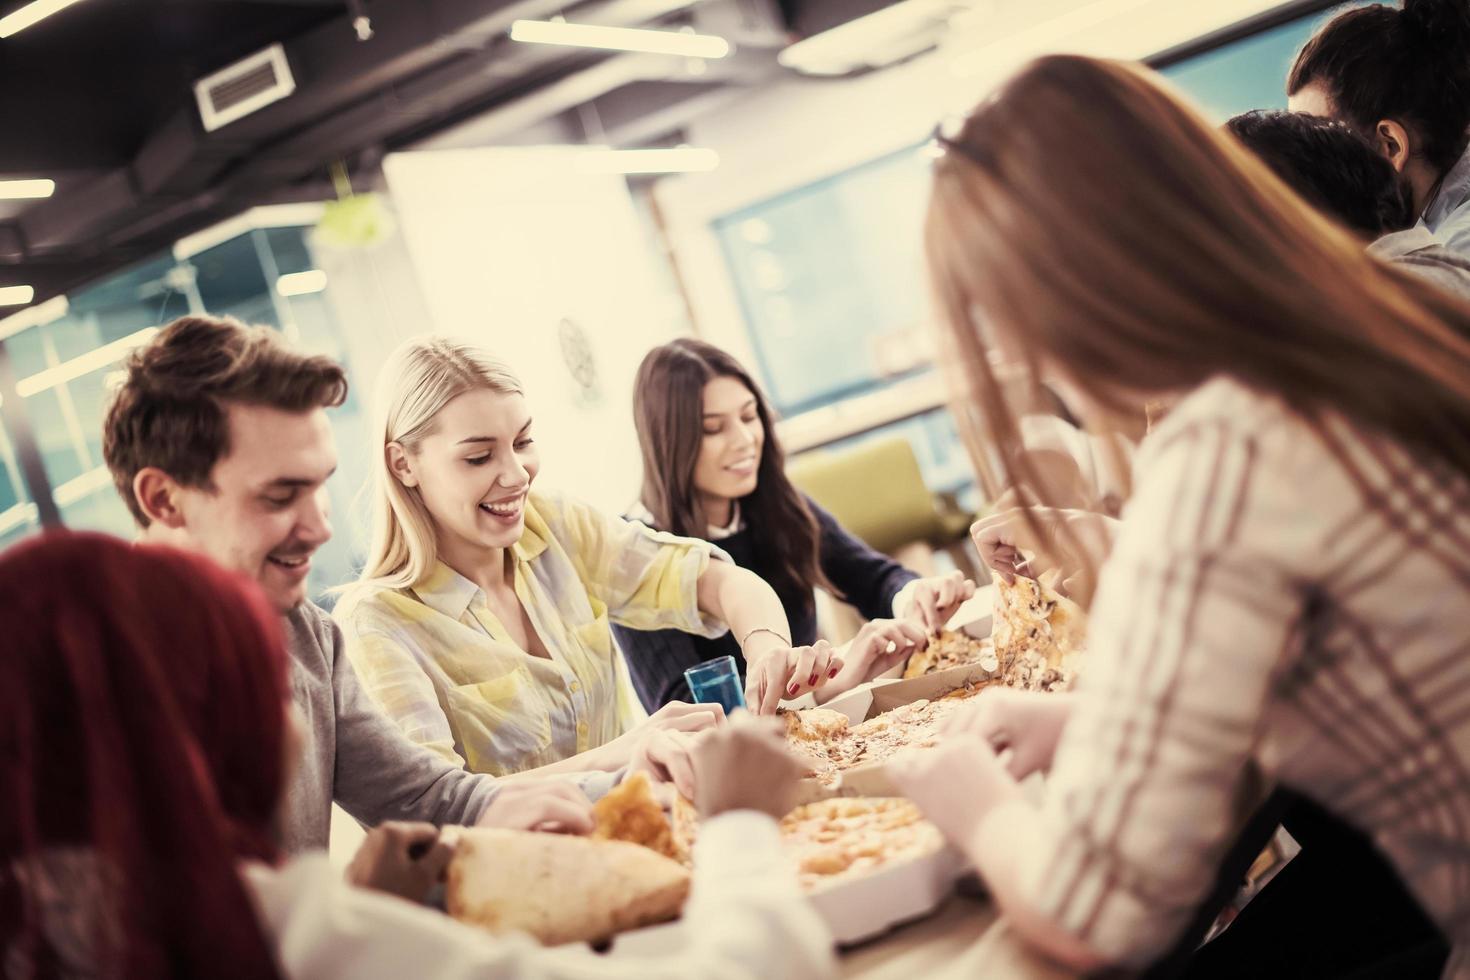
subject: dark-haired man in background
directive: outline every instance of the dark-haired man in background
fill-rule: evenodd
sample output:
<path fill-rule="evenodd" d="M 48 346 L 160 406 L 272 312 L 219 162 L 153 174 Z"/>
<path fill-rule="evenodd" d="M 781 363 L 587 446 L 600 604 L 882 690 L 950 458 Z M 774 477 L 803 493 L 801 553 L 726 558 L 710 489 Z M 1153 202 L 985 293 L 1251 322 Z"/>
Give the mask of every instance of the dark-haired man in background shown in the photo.
<path fill-rule="evenodd" d="M 1224 126 L 1309 204 L 1367 240 L 1369 253 L 1425 277 L 1453 294 L 1470 299 L 1470 262 L 1448 249 L 1420 222 L 1413 209 L 1411 191 L 1400 173 L 1366 140 L 1342 124 L 1323 117 L 1280 111 L 1257 111 L 1235 116 Z"/>

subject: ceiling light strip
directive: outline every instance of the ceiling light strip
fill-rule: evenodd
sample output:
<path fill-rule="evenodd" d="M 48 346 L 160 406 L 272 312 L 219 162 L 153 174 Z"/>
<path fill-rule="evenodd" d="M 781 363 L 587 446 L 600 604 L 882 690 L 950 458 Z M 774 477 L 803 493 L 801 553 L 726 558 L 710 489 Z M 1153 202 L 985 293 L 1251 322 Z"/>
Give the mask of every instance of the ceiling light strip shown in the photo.
<path fill-rule="evenodd" d="M 0 180 L 0 199 L 8 200 L 39 199 L 49 198 L 55 191 L 55 181 L 50 179 L 16 179 L 14 180 Z"/>
<path fill-rule="evenodd" d="M 510 37 L 519 42 L 657 54 L 709 59 L 725 58 L 730 52 L 732 46 L 724 39 L 716 36 L 682 32 L 612 27 L 549 21 L 517 20 L 511 26 Z"/>
<path fill-rule="evenodd" d="M 0 38 L 8 38 L 80 1 L 81 0 L 37 0 L 0 19 Z"/>

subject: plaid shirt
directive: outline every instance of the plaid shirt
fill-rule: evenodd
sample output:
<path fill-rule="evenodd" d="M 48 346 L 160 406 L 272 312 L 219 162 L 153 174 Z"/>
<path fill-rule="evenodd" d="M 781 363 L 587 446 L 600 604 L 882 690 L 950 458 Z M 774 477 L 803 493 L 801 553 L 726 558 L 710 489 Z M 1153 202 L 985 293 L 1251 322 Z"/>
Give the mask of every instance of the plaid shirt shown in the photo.
<path fill-rule="evenodd" d="M 607 743 L 647 717 L 631 685 L 626 664 L 611 635 L 611 620 L 640 629 L 676 628 L 709 636 L 721 635 L 727 627 L 704 616 L 698 606 L 698 582 L 714 551 L 709 543 L 652 531 L 557 495 L 535 492 L 528 499 L 523 537 L 513 547 L 515 592 L 551 657 L 534 657 L 514 644 L 476 585 L 441 562 L 414 589 L 350 593 L 334 612 L 347 641 L 347 652 L 365 688 L 410 738 L 470 771 L 507 775 L 555 762 Z"/>
<path fill-rule="evenodd" d="M 1446 975 L 1470 975 L 1465 951 L 1470 937 L 1470 481 L 1443 464 L 1415 462 L 1400 446 L 1330 419 L 1325 429 L 1337 452 L 1281 402 L 1217 379 L 1188 396 L 1139 449 L 1136 487 L 1093 604 L 1082 696 L 1055 758 L 1042 815 L 1053 847 L 1025 868 L 1027 888 L 1040 909 L 1114 961 L 1144 965 L 1182 930 L 1246 813 L 1273 782 L 1301 791 L 1371 835 L 1455 947 Z"/>

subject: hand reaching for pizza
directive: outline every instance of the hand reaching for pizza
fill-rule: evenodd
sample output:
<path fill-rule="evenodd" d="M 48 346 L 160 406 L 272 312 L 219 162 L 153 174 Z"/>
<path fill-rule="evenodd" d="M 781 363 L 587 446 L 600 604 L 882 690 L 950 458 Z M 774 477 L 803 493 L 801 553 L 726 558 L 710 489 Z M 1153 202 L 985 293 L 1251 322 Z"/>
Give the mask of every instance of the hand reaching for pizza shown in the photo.
<path fill-rule="evenodd" d="M 778 819 L 790 811 L 799 788 L 799 780 L 809 767 L 787 749 L 779 727 L 772 719 L 759 719 L 738 711 L 728 724 L 699 738 L 691 753 L 695 786 L 694 802 L 702 818 L 730 811 L 746 809 L 760 811 Z"/>
<path fill-rule="evenodd" d="M 976 585 L 957 570 L 945 575 L 919 579 L 905 588 L 910 594 L 903 610 L 896 610 L 900 617 L 916 620 L 929 635 L 934 635 L 943 629 L 963 603 L 975 595 Z"/>
<path fill-rule="evenodd" d="M 1028 692 L 993 686 L 984 690 L 969 703 L 962 706 L 947 719 L 943 731 L 946 737 L 977 735 L 999 753 L 1010 752 L 1004 767 L 1017 779 L 1022 779 L 1033 772 L 1049 769 L 1064 728 L 1075 703 L 1075 694 Z"/>
<path fill-rule="evenodd" d="M 783 698 L 794 698 L 824 685 L 841 671 L 844 661 L 824 639 L 810 646 L 794 647 L 776 646 L 755 656 L 750 648 L 746 648 L 747 674 L 745 696 L 747 707 L 756 714 L 773 714 Z"/>
<path fill-rule="evenodd" d="M 345 878 L 349 884 L 388 893 L 415 902 L 422 902 L 432 887 L 440 881 L 454 852 L 452 844 L 442 836 L 439 828 L 429 824 L 389 821 L 370 830 L 346 869 Z"/>
<path fill-rule="evenodd" d="M 493 800 L 477 821 L 476 826 L 521 830 L 541 830 L 577 834 L 590 833 L 593 827 L 592 803 L 576 784 L 566 779 L 549 777 L 523 781 L 502 780 Z"/>
<path fill-rule="evenodd" d="M 695 775 L 691 756 L 693 748 L 702 740 L 705 734 L 665 729 L 652 729 L 634 751 L 629 767 L 629 775 L 641 771 L 647 773 L 655 783 L 671 783 L 685 799 L 693 799 L 695 794 Z"/>
<path fill-rule="evenodd" d="M 822 703 L 867 681 L 902 663 L 910 656 L 928 646 L 929 636 L 924 627 L 912 619 L 874 620 L 865 623 L 843 652 L 843 665 L 836 676 L 817 691 L 816 700 Z"/>
<path fill-rule="evenodd" d="M 984 564 L 1010 584 L 1018 573 L 1034 579 L 1052 568 L 1060 572 L 1058 591 L 1072 598 L 1085 608 L 1089 605 L 1095 588 L 1097 571 L 1110 550 L 1119 525 L 1117 519 L 1089 511 L 1048 508 L 1031 508 L 1041 534 L 1028 522 L 1022 509 L 1014 507 L 978 521 L 971 527 L 971 536 Z"/>
<path fill-rule="evenodd" d="M 992 748 L 974 733 L 962 733 L 946 739 L 934 747 L 908 750 L 897 757 L 887 770 L 903 795 L 914 802 L 951 842 L 971 856 L 977 853 L 976 831 L 995 806 L 1020 797 L 1019 785 L 1001 764 Z"/>

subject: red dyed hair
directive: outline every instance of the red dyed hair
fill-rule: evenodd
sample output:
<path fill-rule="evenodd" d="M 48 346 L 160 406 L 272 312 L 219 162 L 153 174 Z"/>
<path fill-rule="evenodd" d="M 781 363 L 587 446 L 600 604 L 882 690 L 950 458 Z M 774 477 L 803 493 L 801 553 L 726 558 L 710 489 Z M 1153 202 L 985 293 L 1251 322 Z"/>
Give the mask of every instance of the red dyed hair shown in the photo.
<path fill-rule="evenodd" d="M 279 618 L 250 585 L 201 558 L 162 548 L 136 547 L 108 537 L 62 532 L 20 545 L 0 558 L 0 619 L 5 633 L 0 668 L 0 959 L 37 977 L 59 975 L 80 955 L 102 977 L 214 976 L 275 977 L 279 974 L 236 866 L 241 859 L 276 860 L 273 823 L 283 784 L 287 674 Z M 33 883 L 65 855 L 82 855 L 93 880 L 89 890 L 63 897 L 72 938 L 60 939 Z"/>

